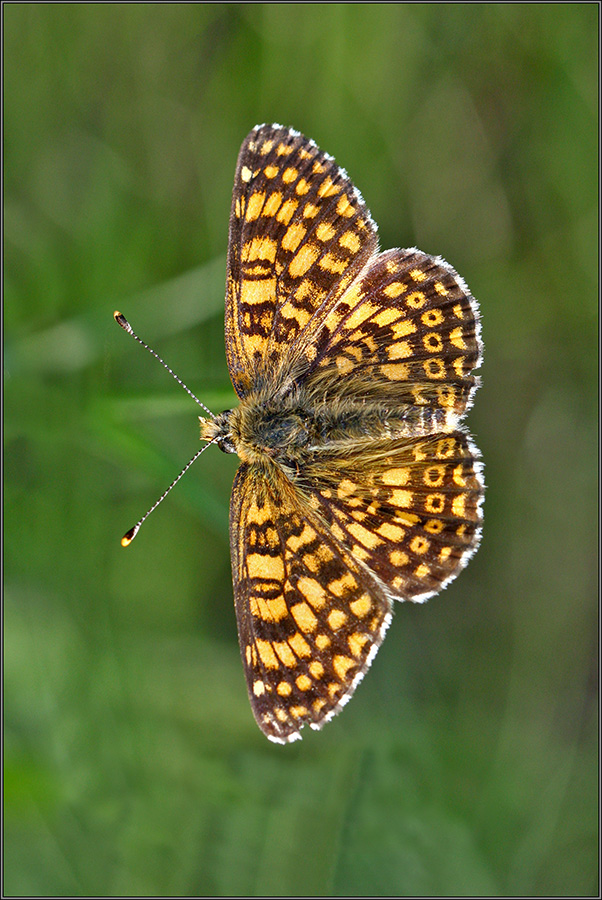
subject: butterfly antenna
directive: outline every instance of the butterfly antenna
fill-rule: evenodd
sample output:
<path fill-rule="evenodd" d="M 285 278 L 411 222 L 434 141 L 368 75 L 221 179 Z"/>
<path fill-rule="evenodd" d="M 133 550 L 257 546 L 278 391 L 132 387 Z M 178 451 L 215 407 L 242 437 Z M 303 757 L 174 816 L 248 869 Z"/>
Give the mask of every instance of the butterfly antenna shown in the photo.
<path fill-rule="evenodd" d="M 158 354 L 141 339 L 133 330 L 130 324 L 125 317 L 118 311 L 114 311 L 114 317 L 117 323 L 141 345 L 159 361 L 162 365 L 184 389 L 195 402 L 208 413 L 211 417 L 215 419 L 215 415 L 199 400 L 173 371 Z"/>
<path fill-rule="evenodd" d="M 127 547 L 132 541 L 138 532 L 142 524 L 164 499 L 198 458 L 218 438 L 214 438 L 202 447 L 198 451 L 154 504 L 136 524 L 121 539 L 122 546 Z M 119 325 L 159 361 L 196 403 L 200 406 L 215 420 L 215 416 L 190 390 L 157 353 L 142 340 L 133 330 L 126 318 L 118 311 L 114 311 L 114 318 Z"/>
<path fill-rule="evenodd" d="M 136 524 L 125 534 L 121 540 L 121 545 L 126 548 L 132 541 L 138 532 L 142 524 L 164 499 L 183 476 L 203 452 L 217 440 L 217 437 L 202 447 L 197 452 L 165 491 L 154 504 Z"/>

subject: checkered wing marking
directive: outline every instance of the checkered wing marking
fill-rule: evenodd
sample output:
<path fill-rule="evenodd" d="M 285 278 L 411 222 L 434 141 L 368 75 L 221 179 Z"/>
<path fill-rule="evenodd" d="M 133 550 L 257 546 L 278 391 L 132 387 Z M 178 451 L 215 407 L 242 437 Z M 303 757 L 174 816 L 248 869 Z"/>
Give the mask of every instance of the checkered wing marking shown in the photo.
<path fill-rule="evenodd" d="M 318 311 L 330 306 L 353 280 L 377 248 L 376 227 L 360 195 L 344 171 L 312 141 L 292 130 L 272 125 L 261 125 L 252 130 L 243 143 L 237 163 L 230 220 L 225 323 L 227 360 L 233 384 L 239 397 L 243 398 L 265 373 L 278 368 L 284 354 Z"/>
<path fill-rule="evenodd" d="M 329 378 L 343 390 L 361 393 L 363 383 L 370 395 L 392 404 L 406 402 L 417 408 L 426 406 L 454 412 L 456 423 L 465 413 L 478 380 L 470 372 L 480 364 L 481 354 L 480 328 L 477 304 L 462 279 L 444 260 L 427 255 L 415 249 L 405 250 L 394 249 L 378 255 L 360 277 L 351 284 L 334 308 L 324 317 L 305 352 L 308 363 L 306 381 L 328 382 Z"/>
<path fill-rule="evenodd" d="M 245 463 L 239 468 L 234 484 L 231 503 L 231 546 L 234 589 L 239 638 L 251 705 L 258 725 L 270 740 L 283 743 L 296 739 L 303 724 L 320 729 L 350 698 L 357 684 L 368 668 L 384 636 L 391 614 L 391 602 L 384 590 L 344 547 L 340 546 L 309 506 L 304 509 L 302 498 L 277 469 L 267 477 L 264 471 Z"/>
<path fill-rule="evenodd" d="M 481 507 L 484 491 L 480 454 L 466 433 L 457 431 L 432 435 L 420 440 L 373 443 L 370 448 L 353 451 L 338 459 L 309 462 L 303 476 L 311 504 L 339 544 L 348 548 L 356 560 L 370 569 L 390 596 L 400 600 L 423 601 L 440 590 L 459 573 L 475 551 L 480 539 L 482 518 Z"/>

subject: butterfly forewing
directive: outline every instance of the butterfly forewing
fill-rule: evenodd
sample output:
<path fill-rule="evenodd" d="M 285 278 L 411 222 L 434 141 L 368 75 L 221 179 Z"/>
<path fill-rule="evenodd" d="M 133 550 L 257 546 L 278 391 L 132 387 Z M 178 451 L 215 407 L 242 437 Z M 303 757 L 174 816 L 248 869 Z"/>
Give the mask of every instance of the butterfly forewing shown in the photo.
<path fill-rule="evenodd" d="M 245 396 L 267 370 L 274 370 L 317 311 L 340 295 L 377 249 L 376 228 L 361 197 L 344 171 L 312 142 L 292 130 L 275 126 L 260 126 L 252 131 L 242 145 L 237 164 L 230 221 L 226 307 L 226 350 L 231 377 L 239 398 Z"/>
<path fill-rule="evenodd" d="M 273 741 L 284 742 L 297 738 L 304 723 L 318 729 L 349 699 L 381 642 L 390 619 L 390 601 L 380 586 L 334 536 L 319 515 L 293 490 L 276 469 L 267 477 L 254 467 L 242 465 L 237 474 L 231 499 L 231 545 L 235 600 L 240 644 L 252 709 L 259 726 Z"/>

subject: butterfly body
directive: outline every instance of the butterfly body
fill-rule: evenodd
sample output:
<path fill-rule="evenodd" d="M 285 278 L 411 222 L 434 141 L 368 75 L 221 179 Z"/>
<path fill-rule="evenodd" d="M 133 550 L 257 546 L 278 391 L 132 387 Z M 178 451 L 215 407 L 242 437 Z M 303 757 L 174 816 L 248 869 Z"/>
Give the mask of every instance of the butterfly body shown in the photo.
<path fill-rule="evenodd" d="M 362 391 L 357 399 L 349 395 L 349 384 L 343 395 L 337 391 L 308 392 L 303 388 L 295 388 L 288 396 L 275 399 L 265 390 L 250 395 L 236 409 L 224 411 L 214 420 L 201 418 L 202 438 L 209 441 L 215 439 L 223 452 L 236 453 L 242 461 L 261 465 L 275 463 L 292 477 L 298 467 L 304 468 L 312 459 L 321 459 L 324 465 L 335 464 L 338 456 L 347 452 L 370 449 L 378 439 L 410 437 L 445 429 L 447 417 L 440 411 L 401 403 L 396 410 L 375 399 L 368 399 Z"/>
<path fill-rule="evenodd" d="M 481 359 L 478 308 L 462 279 L 445 261 L 413 249 L 378 252 L 376 227 L 361 196 L 344 171 L 314 143 L 293 130 L 265 124 L 248 134 L 238 157 L 230 222 L 225 330 L 228 367 L 240 405 L 212 419 L 201 419 L 201 437 L 240 457 L 230 508 L 232 570 L 240 646 L 252 708 L 259 726 L 270 739 L 282 743 L 297 739 L 304 724 L 318 729 L 344 706 L 370 665 L 390 623 L 393 600 L 422 601 L 447 586 L 471 557 L 480 541 L 483 483 L 480 455 L 462 423 L 479 382 L 473 374 Z"/>

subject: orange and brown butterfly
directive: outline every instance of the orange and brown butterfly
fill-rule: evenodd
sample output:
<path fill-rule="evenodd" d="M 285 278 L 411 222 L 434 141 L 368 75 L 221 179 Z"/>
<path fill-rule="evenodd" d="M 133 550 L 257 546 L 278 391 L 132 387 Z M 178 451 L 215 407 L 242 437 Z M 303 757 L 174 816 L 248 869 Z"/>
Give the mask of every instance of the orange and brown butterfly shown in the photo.
<path fill-rule="evenodd" d="M 211 419 L 201 418 L 201 436 L 241 459 L 231 496 L 230 533 L 234 592 L 240 646 L 251 705 L 258 725 L 270 740 L 283 743 L 297 739 L 304 724 L 318 729 L 340 711 L 371 664 L 390 623 L 394 600 L 422 601 L 444 588 L 468 562 L 480 541 L 484 485 L 479 452 L 462 422 L 479 382 L 472 373 L 482 360 L 478 307 L 464 282 L 447 262 L 414 249 L 378 251 L 377 229 L 359 191 L 332 158 L 299 132 L 275 124 L 254 127 L 242 145 L 236 169 L 229 233 L 225 330 L 227 361 L 240 406 Z"/>

